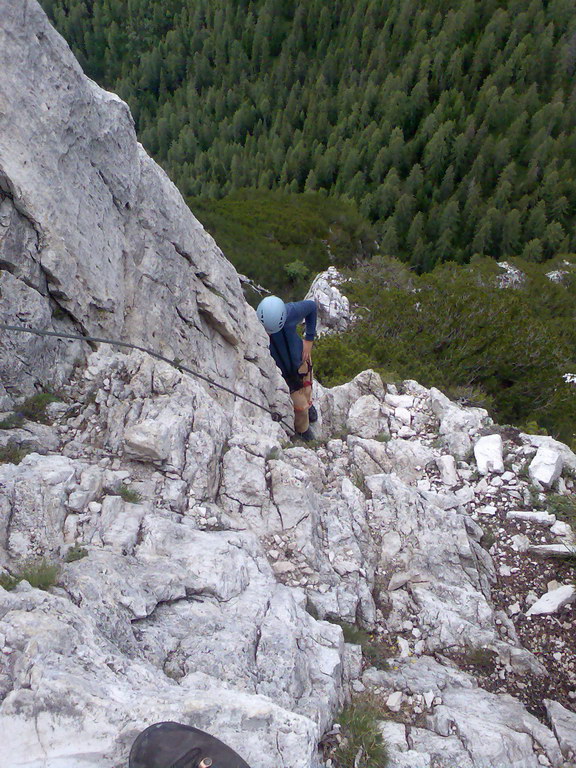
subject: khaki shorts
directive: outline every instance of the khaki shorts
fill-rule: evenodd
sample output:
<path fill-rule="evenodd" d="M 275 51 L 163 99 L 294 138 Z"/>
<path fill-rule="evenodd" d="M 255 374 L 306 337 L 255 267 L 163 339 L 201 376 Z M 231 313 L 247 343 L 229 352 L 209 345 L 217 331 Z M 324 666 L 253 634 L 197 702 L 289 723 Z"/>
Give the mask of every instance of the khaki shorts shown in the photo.
<path fill-rule="evenodd" d="M 291 392 L 291 396 L 294 409 L 294 420 L 296 433 L 304 433 L 309 427 L 309 417 L 308 413 L 309 409 L 312 404 L 312 364 L 304 362 L 297 371 L 302 378 L 302 385 L 300 389 Z"/>

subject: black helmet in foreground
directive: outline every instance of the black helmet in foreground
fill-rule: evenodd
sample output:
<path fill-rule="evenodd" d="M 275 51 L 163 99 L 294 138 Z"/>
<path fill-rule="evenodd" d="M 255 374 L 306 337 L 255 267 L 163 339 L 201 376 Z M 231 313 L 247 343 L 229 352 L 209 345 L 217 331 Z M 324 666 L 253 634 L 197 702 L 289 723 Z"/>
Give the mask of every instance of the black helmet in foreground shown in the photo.
<path fill-rule="evenodd" d="M 148 727 L 137 737 L 130 752 L 129 761 L 129 768 L 251 768 L 248 764 L 233 750 L 218 739 L 205 732 L 191 726 L 182 725 L 174 722 L 161 722 Z"/>

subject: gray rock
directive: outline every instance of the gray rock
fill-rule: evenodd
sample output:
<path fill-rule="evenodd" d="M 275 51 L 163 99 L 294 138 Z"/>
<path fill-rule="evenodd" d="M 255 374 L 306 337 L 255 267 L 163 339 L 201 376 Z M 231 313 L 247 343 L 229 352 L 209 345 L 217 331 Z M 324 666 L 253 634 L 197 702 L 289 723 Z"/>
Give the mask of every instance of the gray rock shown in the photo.
<path fill-rule="evenodd" d="M 412 753 L 428 755 L 433 765 L 443 768 L 477 768 L 462 742 L 455 736 L 441 736 L 430 730 L 411 726 L 409 740 Z"/>
<path fill-rule="evenodd" d="M 576 588 L 572 585 L 563 585 L 546 593 L 525 612 L 527 616 L 556 613 L 563 607 L 576 599 Z"/>
<path fill-rule="evenodd" d="M 450 455 L 444 455 L 436 459 L 436 463 L 438 467 L 442 481 L 446 486 L 451 487 L 457 485 L 460 481 L 454 457 Z"/>
<path fill-rule="evenodd" d="M 322 335 L 326 333 L 341 332 L 345 330 L 352 324 L 354 317 L 350 309 L 350 303 L 346 296 L 342 294 L 340 287 L 345 280 L 335 267 L 331 266 L 326 271 L 319 274 L 315 277 L 305 298 L 312 299 L 317 303 L 318 311 L 317 332 Z"/>
<path fill-rule="evenodd" d="M 537 511 L 509 510 L 506 514 L 507 519 L 516 519 L 547 526 L 550 527 L 556 522 L 556 516 L 543 511 Z"/>
<path fill-rule="evenodd" d="M 364 438 L 373 438 L 387 431 L 387 422 L 383 416 L 381 402 L 372 394 L 368 394 L 360 397 L 352 406 L 349 411 L 346 425 L 349 432 Z"/>
<path fill-rule="evenodd" d="M 573 711 L 568 710 L 556 701 L 545 699 L 544 702 L 549 720 L 558 740 L 562 753 L 567 760 L 574 760 L 576 757 L 576 715 Z"/>
<path fill-rule="evenodd" d="M 504 468 L 502 452 L 503 448 L 502 439 L 499 434 L 492 434 L 480 438 L 474 445 L 474 452 L 479 472 L 484 475 L 491 473 L 502 473 Z"/>
<path fill-rule="evenodd" d="M 254 395 L 264 404 L 276 400 L 279 378 L 267 350 L 267 339 L 253 311 L 246 306 L 237 273 L 188 209 L 174 185 L 138 144 L 128 106 L 84 76 L 66 44 L 50 25 L 44 13 L 34 0 L 17 4 L 2 0 L 0 10 L 3 21 L 0 33 L 0 97 L 6 107 L 0 116 L 0 186 L 3 192 L 1 255 L 7 266 L 0 276 L 3 298 L 0 317 L 45 330 L 83 331 L 133 342 L 186 361 L 202 361 L 202 373 L 242 388 L 245 395 Z M 58 387 L 67 381 L 75 360 L 87 354 L 87 345 L 8 332 L 0 356 L 0 375 L 11 392 L 30 394 L 36 383 Z M 30 162 L 30 146 L 34 146 L 34 162 Z"/>
<path fill-rule="evenodd" d="M 544 444 L 539 447 L 537 452 L 529 466 L 529 474 L 532 481 L 538 483 L 546 488 L 550 488 L 560 476 L 563 468 L 563 459 L 561 453 L 548 444 Z"/>

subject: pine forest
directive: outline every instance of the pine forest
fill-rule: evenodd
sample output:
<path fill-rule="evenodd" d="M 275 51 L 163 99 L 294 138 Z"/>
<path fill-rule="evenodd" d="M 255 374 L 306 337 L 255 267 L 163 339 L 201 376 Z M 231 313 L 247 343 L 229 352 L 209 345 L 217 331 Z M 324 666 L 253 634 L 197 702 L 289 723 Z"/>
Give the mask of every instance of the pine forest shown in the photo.
<path fill-rule="evenodd" d="M 385 375 L 418 378 L 424 384 L 465 389 L 470 398 L 487 403 L 495 417 L 574 441 L 576 429 L 576 386 L 564 377 L 576 371 L 575 225 L 576 205 L 576 5 L 570 0 L 301 0 L 41 0 L 44 7 L 88 74 L 130 103 L 141 142 L 171 176 L 193 209 L 240 271 L 282 296 L 301 295 L 314 273 L 332 263 L 348 270 L 352 294 L 367 310 L 353 332 L 318 345 L 318 376 L 327 383 L 339 383 L 370 364 Z M 496 261 L 514 263 L 527 280 L 503 292 Z M 551 272 L 567 276 L 556 283 L 546 276 Z"/>

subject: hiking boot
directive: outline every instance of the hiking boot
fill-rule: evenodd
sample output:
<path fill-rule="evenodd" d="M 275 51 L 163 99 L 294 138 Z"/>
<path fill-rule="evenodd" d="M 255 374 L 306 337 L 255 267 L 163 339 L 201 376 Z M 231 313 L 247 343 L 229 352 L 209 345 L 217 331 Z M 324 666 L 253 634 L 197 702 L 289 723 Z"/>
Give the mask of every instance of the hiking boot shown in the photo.
<path fill-rule="evenodd" d="M 314 405 L 310 405 L 308 412 L 309 420 L 310 423 L 315 423 L 318 419 L 318 414 L 316 409 Z"/>
<path fill-rule="evenodd" d="M 302 433 L 296 432 L 294 439 L 297 440 L 301 440 L 305 442 L 308 442 L 314 440 L 314 435 L 309 427 L 305 432 Z"/>

